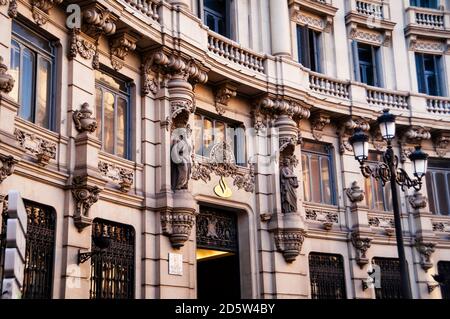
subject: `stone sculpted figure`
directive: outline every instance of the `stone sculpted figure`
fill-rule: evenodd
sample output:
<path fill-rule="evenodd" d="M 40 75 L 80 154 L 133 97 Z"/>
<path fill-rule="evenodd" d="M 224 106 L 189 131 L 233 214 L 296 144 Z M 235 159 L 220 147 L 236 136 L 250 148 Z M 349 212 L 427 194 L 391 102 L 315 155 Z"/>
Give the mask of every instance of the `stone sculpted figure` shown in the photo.
<path fill-rule="evenodd" d="M 285 213 L 297 212 L 297 197 L 296 190 L 299 186 L 297 176 L 293 172 L 289 158 L 284 158 L 282 164 L 280 172 L 281 199 L 282 210 L 284 214 Z"/>
<path fill-rule="evenodd" d="M 188 189 L 188 182 L 190 177 L 191 171 L 191 158 L 192 146 L 190 142 L 190 129 L 179 128 L 175 130 L 173 134 L 175 137 L 173 140 L 171 151 L 172 173 L 172 188 L 176 190 Z"/>

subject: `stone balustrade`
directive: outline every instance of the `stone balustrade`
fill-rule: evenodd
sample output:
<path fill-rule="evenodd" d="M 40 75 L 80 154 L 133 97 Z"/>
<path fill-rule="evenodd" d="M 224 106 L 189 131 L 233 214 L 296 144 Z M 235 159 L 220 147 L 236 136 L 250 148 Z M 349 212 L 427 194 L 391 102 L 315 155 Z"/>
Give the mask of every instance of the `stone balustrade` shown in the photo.
<path fill-rule="evenodd" d="M 436 114 L 446 114 L 444 115 L 450 114 L 450 98 L 432 97 L 428 97 L 426 100 L 427 110 L 428 112 Z"/>
<path fill-rule="evenodd" d="M 406 9 L 407 17 L 407 24 L 414 25 L 427 28 L 435 29 L 439 29 L 443 30 L 448 28 L 446 21 L 445 12 L 434 9 L 415 7 L 410 7 Z"/>
<path fill-rule="evenodd" d="M 375 18 L 382 19 L 384 18 L 383 9 L 383 3 L 375 2 L 360 1 L 356 0 L 356 10 L 359 14 L 367 16 L 374 16 Z"/>
<path fill-rule="evenodd" d="M 371 105 L 378 106 L 382 108 L 407 109 L 409 109 L 408 94 L 406 93 L 401 93 L 393 91 L 377 88 L 371 87 L 366 88 L 367 98 L 367 102 Z"/>
<path fill-rule="evenodd" d="M 137 10 L 140 13 L 145 15 L 156 21 L 159 21 L 158 6 L 159 1 L 153 0 L 120 0 L 124 2 L 125 2 L 130 6 Z"/>
<path fill-rule="evenodd" d="M 310 72 L 309 78 L 310 88 L 312 91 L 323 94 L 343 99 L 349 99 L 349 84 L 348 82 L 335 79 L 325 76 L 325 75 L 313 72 Z"/>

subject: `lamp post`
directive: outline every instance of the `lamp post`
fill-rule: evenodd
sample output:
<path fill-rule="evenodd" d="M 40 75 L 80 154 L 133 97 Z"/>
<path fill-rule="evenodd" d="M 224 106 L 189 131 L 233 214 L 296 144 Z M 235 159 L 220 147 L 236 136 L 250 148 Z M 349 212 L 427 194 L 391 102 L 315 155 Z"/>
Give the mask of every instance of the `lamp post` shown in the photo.
<path fill-rule="evenodd" d="M 372 177 L 381 181 L 383 187 L 388 182 L 390 182 L 392 196 L 397 247 L 400 265 L 401 287 L 403 299 L 412 299 L 408 268 L 405 255 L 397 188 L 396 183 L 400 186 L 403 192 L 407 188 L 412 188 L 418 191 L 422 186 L 422 179 L 426 172 L 428 155 L 422 151 L 420 146 L 416 146 L 414 151 L 408 156 L 413 164 L 415 178 L 411 178 L 403 169 L 398 167 L 398 158 L 394 153 L 392 146 L 392 141 L 395 136 L 395 115 L 391 114 L 388 109 L 384 109 L 382 115 L 378 118 L 378 122 L 383 139 L 387 141 L 387 149 L 383 155 L 383 161 L 370 166 L 365 162 L 368 158 L 368 137 L 361 129 L 357 129 L 349 140 L 353 147 L 355 159 L 359 161 L 362 175 L 367 178 Z"/>

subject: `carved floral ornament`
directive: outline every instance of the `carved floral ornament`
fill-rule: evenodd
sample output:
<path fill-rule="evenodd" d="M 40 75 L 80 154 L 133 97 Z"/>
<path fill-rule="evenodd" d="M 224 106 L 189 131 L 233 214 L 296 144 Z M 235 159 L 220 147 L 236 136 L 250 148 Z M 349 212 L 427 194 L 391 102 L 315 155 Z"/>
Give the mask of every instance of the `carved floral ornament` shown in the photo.
<path fill-rule="evenodd" d="M 390 46 L 391 41 L 392 37 L 392 31 L 388 30 L 383 30 L 383 32 L 380 32 L 363 28 L 356 23 L 351 23 L 349 29 L 349 38 L 357 41 L 375 45 L 379 46 L 383 45 L 384 46 Z"/>
<path fill-rule="evenodd" d="M 97 128 L 97 122 L 95 117 L 92 117 L 92 111 L 91 111 L 88 103 L 83 103 L 80 110 L 78 110 L 74 111 L 73 115 L 73 119 L 75 124 L 75 128 L 80 132 L 82 132 L 86 131 L 92 133 L 94 133 Z"/>
<path fill-rule="evenodd" d="M 171 244 L 173 248 L 181 248 L 184 244 L 189 238 L 192 228 L 195 224 L 196 217 L 198 214 L 195 210 L 185 209 L 172 208 L 161 212 L 161 221 L 162 231 L 164 235 L 168 236 Z"/>
<path fill-rule="evenodd" d="M 8 68 L 3 62 L 3 57 L 0 56 L 0 97 L 3 93 L 7 94 L 13 89 L 15 81 L 11 74 L 7 74 Z"/>
<path fill-rule="evenodd" d="M 425 241 L 425 239 L 421 238 L 416 238 L 415 240 L 415 244 L 416 248 L 420 254 L 420 262 L 422 269 L 426 272 L 431 268 L 433 267 L 433 263 L 431 261 L 431 257 L 435 250 L 436 243 L 432 242 Z"/>
<path fill-rule="evenodd" d="M 13 156 L 9 155 L 0 154 L 0 184 L 9 176 L 13 174 L 15 166 L 18 162 Z"/>
<path fill-rule="evenodd" d="M 29 153 L 37 157 L 38 164 L 42 166 L 46 166 L 50 160 L 56 158 L 56 143 L 48 141 L 44 139 L 16 128 L 14 134 L 20 146 L 26 150 Z"/>
<path fill-rule="evenodd" d="M 98 201 L 100 193 L 102 189 L 97 186 L 88 184 L 86 176 L 77 176 L 73 178 L 71 189 L 73 197 L 75 202 L 74 223 L 80 232 L 86 227 L 92 224 L 92 220 L 89 216 L 89 211 L 92 205 Z"/>
<path fill-rule="evenodd" d="M 31 0 L 32 10 L 33 14 L 33 18 L 36 23 L 36 24 L 41 25 L 45 24 L 49 19 L 49 12 L 52 8 L 57 6 L 63 2 L 63 0 Z"/>
<path fill-rule="evenodd" d="M 365 236 L 358 232 L 352 232 L 351 237 L 351 241 L 356 251 L 356 263 L 362 268 L 367 264 L 369 263 L 369 260 L 366 255 L 367 251 L 370 247 L 371 246 L 372 238 L 367 236 Z"/>
<path fill-rule="evenodd" d="M 450 132 L 440 132 L 434 136 L 433 142 L 435 149 L 436 154 L 440 157 L 444 157 L 446 155 L 449 148 L 450 140 Z"/>
<path fill-rule="evenodd" d="M 125 193 L 129 191 L 133 183 L 134 179 L 134 173 L 132 170 L 120 167 L 114 164 L 108 163 L 103 161 L 99 161 L 98 166 L 99 171 L 101 175 L 120 185 L 120 190 Z"/>
<path fill-rule="evenodd" d="M 319 31 L 328 33 L 332 31 L 333 22 L 333 18 L 337 10 L 338 9 L 330 5 L 324 1 L 311 1 L 305 2 L 296 0 L 292 0 L 289 5 L 290 15 L 290 19 L 294 22 L 301 25 L 305 25 L 311 28 Z M 308 11 L 315 12 L 320 12 L 320 15 L 314 14 Z"/>
<path fill-rule="evenodd" d="M 303 243 L 306 235 L 306 231 L 299 229 L 280 229 L 274 232 L 275 245 L 277 250 L 281 252 L 286 262 L 291 263 L 295 260 L 300 253 L 302 248 Z"/>

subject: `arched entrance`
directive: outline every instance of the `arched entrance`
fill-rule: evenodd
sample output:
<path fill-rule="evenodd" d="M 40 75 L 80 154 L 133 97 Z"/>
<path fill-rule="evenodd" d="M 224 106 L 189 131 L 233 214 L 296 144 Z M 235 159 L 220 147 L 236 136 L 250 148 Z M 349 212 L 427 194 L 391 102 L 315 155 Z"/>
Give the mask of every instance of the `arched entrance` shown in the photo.
<path fill-rule="evenodd" d="M 235 212 L 218 209 L 204 206 L 200 206 L 200 213 L 197 217 L 196 228 L 197 252 L 197 299 L 233 298 L 237 299 L 241 298 L 240 276 L 239 255 L 237 221 L 237 217 Z"/>

